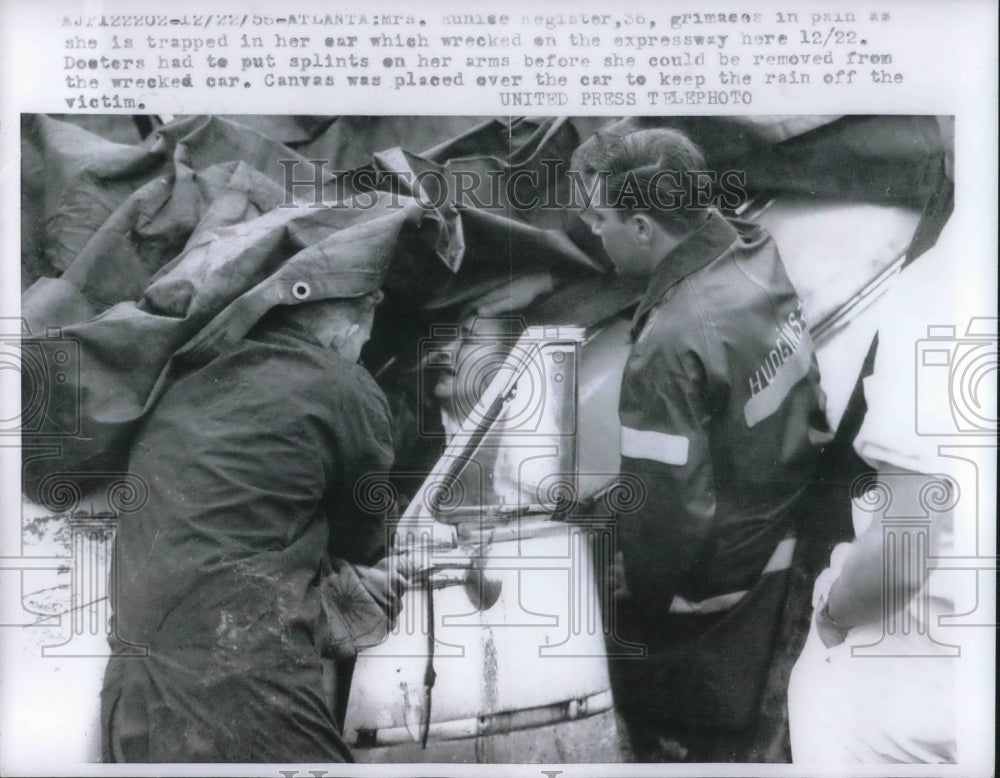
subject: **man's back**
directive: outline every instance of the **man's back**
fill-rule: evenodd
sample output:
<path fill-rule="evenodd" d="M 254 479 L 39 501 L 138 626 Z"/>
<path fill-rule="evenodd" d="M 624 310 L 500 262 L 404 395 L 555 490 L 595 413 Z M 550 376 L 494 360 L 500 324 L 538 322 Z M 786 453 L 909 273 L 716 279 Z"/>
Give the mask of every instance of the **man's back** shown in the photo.
<path fill-rule="evenodd" d="M 206 588 L 218 586 L 221 598 L 233 599 L 232 585 L 241 577 L 272 575 L 276 585 L 292 578 L 311 578 L 328 552 L 355 562 L 370 563 L 378 559 L 385 528 L 353 508 L 352 485 L 364 472 L 385 470 L 391 460 L 387 407 L 380 390 L 362 368 L 309 341 L 299 332 L 277 330 L 249 339 L 207 365 L 178 379 L 165 393 L 134 442 L 129 469 L 150 483 L 149 502 L 119 528 L 117 553 L 122 571 L 115 608 L 121 632 L 147 641 L 183 598 L 198 591 L 198 612 L 204 612 Z M 328 519 L 341 527 L 332 537 Z"/>
<path fill-rule="evenodd" d="M 387 472 L 392 460 L 387 402 L 374 382 L 359 366 L 334 354 L 291 323 L 262 327 L 221 357 L 183 376 L 167 389 L 136 438 L 129 468 L 149 483 L 149 502 L 120 524 L 116 541 L 113 599 L 116 637 L 146 647 L 146 658 L 111 657 L 102 694 L 107 759 L 118 761 L 343 761 L 352 758 L 337 729 L 333 701 L 324 693 L 333 665 L 323 660 L 336 654 L 330 607 L 337 607 L 320 596 L 334 556 L 359 564 L 373 564 L 381 555 L 386 533 L 380 518 L 359 511 L 352 489 L 366 472 Z"/>

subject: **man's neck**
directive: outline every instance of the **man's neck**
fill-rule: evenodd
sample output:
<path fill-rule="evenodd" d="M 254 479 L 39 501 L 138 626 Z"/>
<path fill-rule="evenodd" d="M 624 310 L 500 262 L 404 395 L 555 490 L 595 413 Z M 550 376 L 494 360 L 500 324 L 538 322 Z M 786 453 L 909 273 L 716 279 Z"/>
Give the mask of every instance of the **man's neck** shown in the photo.
<path fill-rule="evenodd" d="M 679 246 L 702 227 L 711 215 L 711 209 L 705 209 L 696 223 L 684 232 L 678 232 L 662 229 L 659 235 L 653 256 L 658 257 L 649 268 L 650 274 Z"/>

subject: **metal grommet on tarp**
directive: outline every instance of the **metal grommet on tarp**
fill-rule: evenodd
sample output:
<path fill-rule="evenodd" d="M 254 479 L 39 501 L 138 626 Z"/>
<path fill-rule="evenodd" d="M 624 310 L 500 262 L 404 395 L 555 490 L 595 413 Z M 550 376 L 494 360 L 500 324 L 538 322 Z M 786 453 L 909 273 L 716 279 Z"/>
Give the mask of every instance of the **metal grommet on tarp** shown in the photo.
<path fill-rule="evenodd" d="M 311 293 L 311 287 L 306 281 L 298 281 L 293 284 L 291 291 L 294 298 L 301 301 L 308 299 Z"/>

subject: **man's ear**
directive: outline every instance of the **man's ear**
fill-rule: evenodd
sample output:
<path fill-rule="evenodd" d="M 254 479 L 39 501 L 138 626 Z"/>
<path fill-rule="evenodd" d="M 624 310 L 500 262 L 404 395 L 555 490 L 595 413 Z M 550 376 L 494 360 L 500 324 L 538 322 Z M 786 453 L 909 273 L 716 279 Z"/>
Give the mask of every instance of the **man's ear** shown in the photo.
<path fill-rule="evenodd" d="M 645 244 L 653 241 L 655 237 L 654 224 L 651 218 L 645 213 L 632 213 L 629 218 L 630 226 L 638 242 Z"/>

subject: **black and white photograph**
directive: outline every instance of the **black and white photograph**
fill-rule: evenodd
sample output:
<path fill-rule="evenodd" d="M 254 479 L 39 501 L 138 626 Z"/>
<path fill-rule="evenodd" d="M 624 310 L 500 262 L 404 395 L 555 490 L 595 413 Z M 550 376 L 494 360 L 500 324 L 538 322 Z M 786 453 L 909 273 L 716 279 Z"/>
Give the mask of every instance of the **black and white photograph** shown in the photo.
<path fill-rule="evenodd" d="M 974 193 L 995 190 L 996 168 L 963 152 L 963 117 L 957 110 L 803 111 L 760 112 L 717 92 L 712 108 L 635 104 L 601 75 L 578 102 L 539 104 L 543 92 L 509 90 L 502 110 L 465 115 L 457 99 L 427 100 L 424 113 L 392 113 L 391 98 L 364 114 L 311 97 L 308 111 L 189 110 L 189 103 L 55 102 L 46 110 L 4 109 L 4 182 L 5 246 L 20 245 L 19 260 L 3 255 L 0 578 L 3 774 L 298 775 L 718 775 L 991 774 L 994 725 L 997 326 L 995 216 Z M 265 79 L 322 94 L 322 56 L 287 76 L 263 49 L 226 66 L 221 34 L 143 46 L 169 48 L 183 94 L 187 57 L 211 58 L 254 96 Z M 716 34 L 720 53 L 743 20 L 739 12 L 700 22 L 692 12 L 614 44 L 686 73 L 673 48 L 688 30 Z M 107 31 L 93 48 L 86 30 L 59 33 L 58 65 L 71 74 L 132 68 Z M 471 70 L 424 62 L 438 74 L 382 75 L 388 92 L 463 86 Z M 857 43 L 829 72 L 891 75 L 890 63 Z M 282 22 L 275 50 L 283 60 L 312 45 Z M 847 33 L 851 25 L 814 16 L 803 26 Z M 353 44 L 326 37 L 335 58 Z"/>

